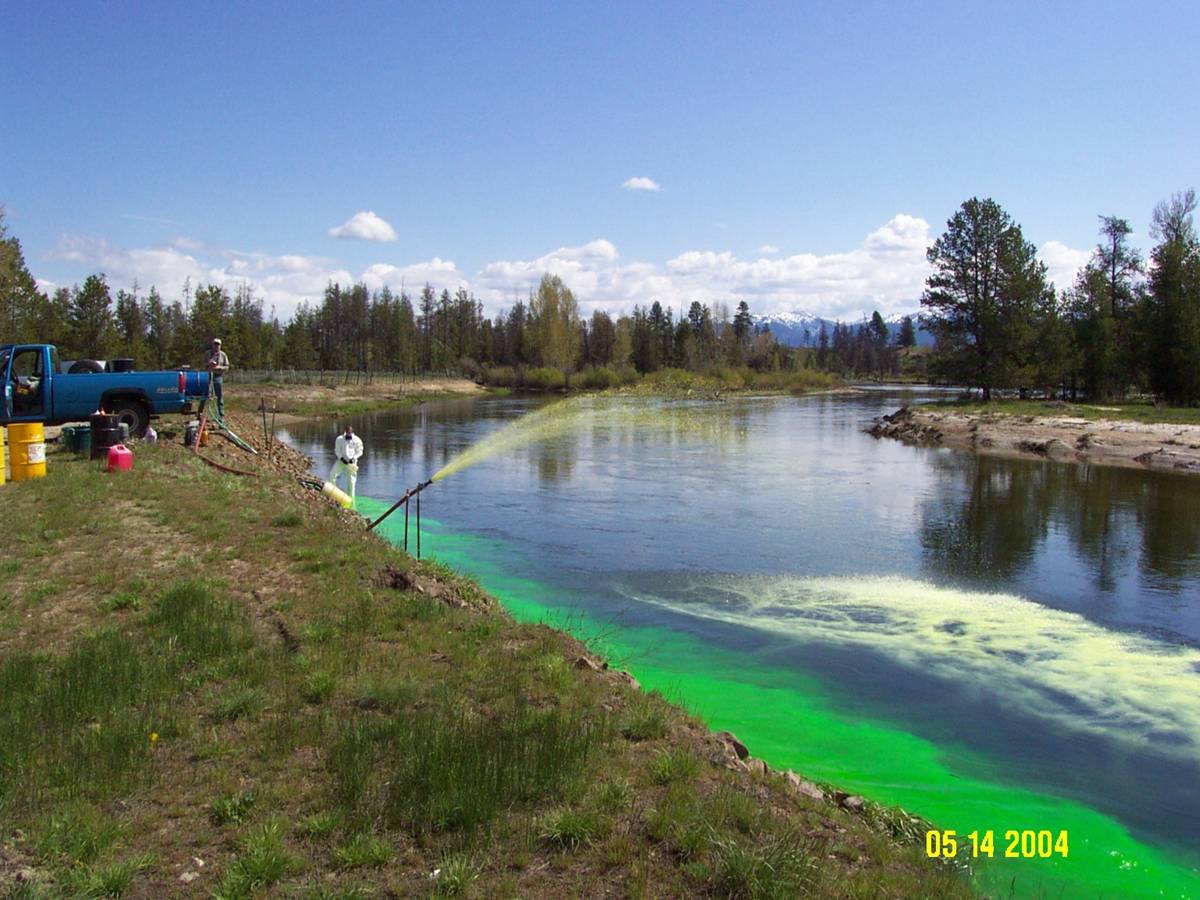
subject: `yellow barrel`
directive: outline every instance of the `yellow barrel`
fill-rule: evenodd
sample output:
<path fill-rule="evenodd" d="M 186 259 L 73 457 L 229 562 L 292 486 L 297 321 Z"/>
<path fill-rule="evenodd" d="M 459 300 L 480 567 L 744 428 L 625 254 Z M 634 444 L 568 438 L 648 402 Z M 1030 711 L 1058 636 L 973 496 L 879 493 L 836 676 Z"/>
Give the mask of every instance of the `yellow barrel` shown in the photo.
<path fill-rule="evenodd" d="M 44 432 L 42 422 L 14 423 L 8 426 L 10 442 L 11 470 L 13 482 L 45 476 L 46 472 Z"/>
<path fill-rule="evenodd" d="M 353 499 L 346 493 L 331 482 L 325 481 L 323 488 L 323 493 L 337 502 L 344 508 L 349 509 L 353 504 Z"/>
<path fill-rule="evenodd" d="M 0 425 L 0 485 L 5 484 L 5 441 L 6 429 Z"/>

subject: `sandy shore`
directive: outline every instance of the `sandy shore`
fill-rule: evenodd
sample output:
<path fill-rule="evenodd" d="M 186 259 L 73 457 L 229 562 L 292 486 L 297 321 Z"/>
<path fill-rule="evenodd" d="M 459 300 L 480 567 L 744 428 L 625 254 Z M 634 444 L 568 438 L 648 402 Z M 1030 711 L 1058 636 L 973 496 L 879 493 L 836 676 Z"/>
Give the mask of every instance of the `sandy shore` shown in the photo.
<path fill-rule="evenodd" d="M 878 418 L 867 431 L 874 436 L 893 438 L 912 444 L 924 446 L 942 446 L 999 455 L 1200 474 L 1200 425 L 1132 422 L 1124 420 L 1094 420 L 1065 416 L 1020 416 L 958 412 L 937 412 L 904 407 L 891 415 Z"/>

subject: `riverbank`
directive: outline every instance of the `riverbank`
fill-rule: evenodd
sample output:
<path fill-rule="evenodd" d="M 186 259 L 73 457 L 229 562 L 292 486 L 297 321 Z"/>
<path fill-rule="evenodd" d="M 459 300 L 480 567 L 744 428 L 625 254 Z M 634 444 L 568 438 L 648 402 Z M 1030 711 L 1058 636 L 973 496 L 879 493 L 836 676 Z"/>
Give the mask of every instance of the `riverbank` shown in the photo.
<path fill-rule="evenodd" d="M 360 384 L 281 384 L 272 382 L 256 384 L 229 384 L 224 387 L 227 410 L 252 414 L 257 413 L 264 403 L 270 419 L 273 412 L 276 425 L 285 425 L 306 419 L 344 417 L 380 409 L 391 409 L 409 406 L 434 399 L 485 395 L 488 390 L 465 378 L 437 377 L 420 377 L 407 381 L 378 381 Z"/>
<path fill-rule="evenodd" d="M 1025 403 L 1019 411 L 983 404 L 962 405 L 938 404 L 904 408 L 876 420 L 868 430 L 874 437 L 886 437 L 921 446 L 942 446 L 988 454 L 1196 474 L 1200 474 L 1200 424 L 1184 421 L 1141 421 L 1131 418 L 1103 418 L 1104 407 L 1085 408 Z M 1165 411 L 1158 416 L 1190 419 L 1195 410 Z M 1152 406 L 1140 414 L 1147 419 L 1157 418 Z M 1121 408 L 1111 408 L 1111 412 L 1121 414 Z"/>
<path fill-rule="evenodd" d="M 969 896 L 962 876 L 925 860 L 921 821 L 758 762 L 730 735 L 717 735 L 559 631 L 514 622 L 478 585 L 430 562 L 416 562 L 295 481 L 307 459 L 278 443 L 254 457 L 215 436 L 203 453 L 252 475 L 235 476 L 205 465 L 174 438 L 155 446 L 135 444 L 135 470 L 110 476 L 97 464 L 52 451 L 47 479 L 2 487 L 8 517 L 21 523 L 7 548 L 0 602 L 0 762 L 10 777 L 0 782 L 0 893 L 242 897 L 271 888 L 294 896 L 835 896 Z M 260 417 L 230 412 L 230 426 L 255 443 Z"/>

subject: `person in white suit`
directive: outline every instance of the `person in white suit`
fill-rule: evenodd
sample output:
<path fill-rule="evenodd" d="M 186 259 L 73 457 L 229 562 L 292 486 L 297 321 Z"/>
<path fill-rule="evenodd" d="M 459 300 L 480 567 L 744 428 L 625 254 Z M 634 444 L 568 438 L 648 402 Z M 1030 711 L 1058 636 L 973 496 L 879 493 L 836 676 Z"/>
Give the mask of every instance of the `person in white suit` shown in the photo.
<path fill-rule="evenodd" d="M 364 451 L 364 446 L 361 438 L 354 434 L 351 425 L 347 424 L 343 433 L 338 435 L 335 442 L 335 460 L 328 480 L 336 486 L 338 478 L 344 471 L 347 475 L 348 487 L 348 493 L 352 500 L 355 496 L 355 492 L 358 469 L 358 462 Z"/>

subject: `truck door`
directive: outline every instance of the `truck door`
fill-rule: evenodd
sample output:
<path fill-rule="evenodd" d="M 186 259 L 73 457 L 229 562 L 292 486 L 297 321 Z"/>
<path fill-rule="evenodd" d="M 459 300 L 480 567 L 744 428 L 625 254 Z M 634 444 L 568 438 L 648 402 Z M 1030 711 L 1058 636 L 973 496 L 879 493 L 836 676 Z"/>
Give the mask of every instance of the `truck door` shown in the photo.
<path fill-rule="evenodd" d="M 45 348 L 40 346 L 16 346 L 12 351 L 5 382 L 5 402 L 12 421 L 43 421 L 46 417 L 46 403 L 48 391 L 48 384 L 45 360 Z"/>

